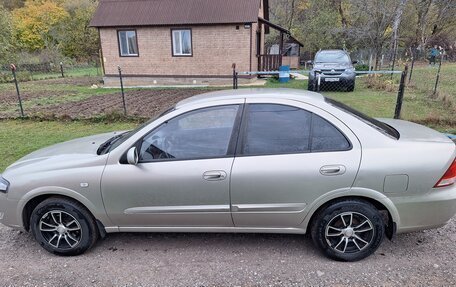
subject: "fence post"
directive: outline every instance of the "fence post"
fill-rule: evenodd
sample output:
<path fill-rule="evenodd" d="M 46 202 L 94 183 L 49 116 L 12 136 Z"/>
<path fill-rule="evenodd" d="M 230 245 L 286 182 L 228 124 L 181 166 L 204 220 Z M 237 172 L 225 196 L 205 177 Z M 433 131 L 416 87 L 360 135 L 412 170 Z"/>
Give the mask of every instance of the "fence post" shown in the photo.
<path fill-rule="evenodd" d="M 438 86 L 440 78 L 441 68 L 443 60 L 444 55 L 442 52 L 441 57 L 438 69 L 435 85 L 433 95 L 435 97 L 437 93 Z"/>
<path fill-rule="evenodd" d="M 24 118 L 24 114 L 21 97 L 16 74 L 16 66 L 13 64 L 10 65 L 12 72 L 14 81 L 17 93 L 19 104 L 20 109 L 21 117 Z"/>
<path fill-rule="evenodd" d="M 232 64 L 233 74 L 233 89 L 238 89 L 238 74 L 236 70 L 236 64 L 234 63 Z"/>
<path fill-rule="evenodd" d="M 394 119 L 400 119 L 402 107 L 403 100 L 405 87 L 405 81 L 407 77 L 408 71 L 408 65 L 406 65 L 404 71 L 402 72 L 400 84 L 398 94 L 396 106 L 395 110 Z"/>
<path fill-rule="evenodd" d="M 321 80 L 321 71 L 317 70 L 314 71 L 314 76 L 313 91 L 316 92 L 320 92 Z"/>
<path fill-rule="evenodd" d="M 66 77 L 64 75 L 64 73 L 63 62 L 60 62 L 60 69 L 62 78 Z"/>
<path fill-rule="evenodd" d="M 118 70 L 119 74 L 121 89 L 122 99 L 123 105 L 124 113 L 125 117 L 127 114 L 126 103 L 125 99 L 124 88 L 122 74 L 121 68 L 122 67 L 118 66 Z"/>
<path fill-rule="evenodd" d="M 408 83 L 409 85 L 411 81 L 414 68 L 415 61 L 416 57 L 416 51 L 415 47 L 411 47 L 411 54 L 412 58 L 411 67 L 409 75 Z"/>

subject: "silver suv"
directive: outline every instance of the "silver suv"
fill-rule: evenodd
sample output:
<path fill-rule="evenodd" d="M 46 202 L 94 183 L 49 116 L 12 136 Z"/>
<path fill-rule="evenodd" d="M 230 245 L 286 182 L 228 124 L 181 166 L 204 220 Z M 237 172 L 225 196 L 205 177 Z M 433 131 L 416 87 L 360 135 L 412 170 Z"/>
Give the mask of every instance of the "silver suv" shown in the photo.
<path fill-rule="evenodd" d="M 322 90 L 327 87 L 333 89 L 345 89 L 350 92 L 354 91 L 356 76 L 354 65 L 356 61 L 352 62 L 349 54 L 342 50 L 321 50 L 316 55 L 314 61 L 310 62 L 313 66 L 309 74 L 308 89 L 311 91 L 316 91 L 318 84 Z"/>

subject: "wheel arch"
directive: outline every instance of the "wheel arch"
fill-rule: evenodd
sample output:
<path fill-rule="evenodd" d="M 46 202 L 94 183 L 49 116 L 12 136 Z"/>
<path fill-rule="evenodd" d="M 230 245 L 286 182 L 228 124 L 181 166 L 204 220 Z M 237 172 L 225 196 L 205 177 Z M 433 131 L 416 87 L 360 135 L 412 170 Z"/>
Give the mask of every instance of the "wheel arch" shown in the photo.
<path fill-rule="evenodd" d="M 95 206 L 92 205 L 88 199 L 74 192 L 69 193 L 68 190 L 65 190 L 65 194 L 62 190 L 56 190 L 52 192 L 47 192 L 40 189 L 29 193 L 27 197 L 22 199 L 19 204 L 18 209 L 18 217 L 23 226 L 24 230 L 29 231 L 30 229 L 30 220 L 33 210 L 42 202 L 47 199 L 52 197 L 68 199 L 73 201 L 79 204 L 87 210 L 87 211 L 92 217 L 98 228 L 99 233 L 103 238 L 106 233 L 105 230 L 105 224 L 96 216 L 97 214 Z M 74 194 L 73 193 L 80 196 L 70 196 Z"/>
<path fill-rule="evenodd" d="M 354 195 L 343 195 L 326 199 L 327 200 L 321 200 L 314 204 L 311 210 L 308 215 L 303 222 L 303 226 L 305 226 L 306 232 L 308 234 L 310 234 L 310 230 L 315 219 L 319 213 L 319 212 L 323 210 L 334 203 L 346 200 L 358 200 L 367 202 L 373 205 L 376 209 L 380 211 L 383 217 L 385 224 L 385 231 L 388 238 L 392 239 L 396 233 L 397 225 L 399 222 L 399 216 L 397 211 L 392 202 L 384 195 L 380 198 L 376 196 L 376 197 L 366 195 L 356 194 Z"/>

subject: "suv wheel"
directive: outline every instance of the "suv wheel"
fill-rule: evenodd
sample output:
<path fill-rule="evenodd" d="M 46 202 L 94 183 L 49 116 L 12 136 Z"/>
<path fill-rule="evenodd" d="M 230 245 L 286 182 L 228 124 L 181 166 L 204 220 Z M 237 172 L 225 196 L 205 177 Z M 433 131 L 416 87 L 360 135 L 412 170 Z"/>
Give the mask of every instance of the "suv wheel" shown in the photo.
<path fill-rule="evenodd" d="M 350 81 L 348 85 L 347 86 L 347 92 L 353 92 L 355 88 L 355 83 L 353 80 L 351 83 Z"/>
<path fill-rule="evenodd" d="M 95 221 L 85 207 L 74 201 L 63 198 L 54 197 L 43 201 L 33 211 L 30 221 L 31 230 L 33 235 L 40 245 L 48 251 L 57 255 L 70 256 L 78 255 L 83 253 L 94 245 L 97 239 L 98 235 Z"/>
<path fill-rule="evenodd" d="M 338 260 L 345 261 L 358 261 L 374 253 L 381 243 L 384 236 L 384 223 L 381 215 L 377 209 L 369 203 L 363 201 L 353 200 L 345 200 L 332 204 L 320 212 L 315 219 L 311 227 L 311 234 L 315 245 L 319 247 L 327 257 Z"/>
<path fill-rule="evenodd" d="M 308 83 L 308 91 L 314 91 L 314 87 L 313 80 L 312 82 L 309 78 Z"/>

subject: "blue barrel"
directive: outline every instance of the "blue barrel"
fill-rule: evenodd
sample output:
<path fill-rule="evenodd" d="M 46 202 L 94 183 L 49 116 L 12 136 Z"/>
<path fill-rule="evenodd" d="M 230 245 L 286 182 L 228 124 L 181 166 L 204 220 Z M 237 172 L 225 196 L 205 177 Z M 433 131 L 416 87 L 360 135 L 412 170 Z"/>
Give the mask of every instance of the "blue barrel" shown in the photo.
<path fill-rule="evenodd" d="M 280 66 L 279 69 L 279 82 L 282 83 L 288 83 L 290 79 L 290 66 L 286 65 L 287 66 Z"/>

